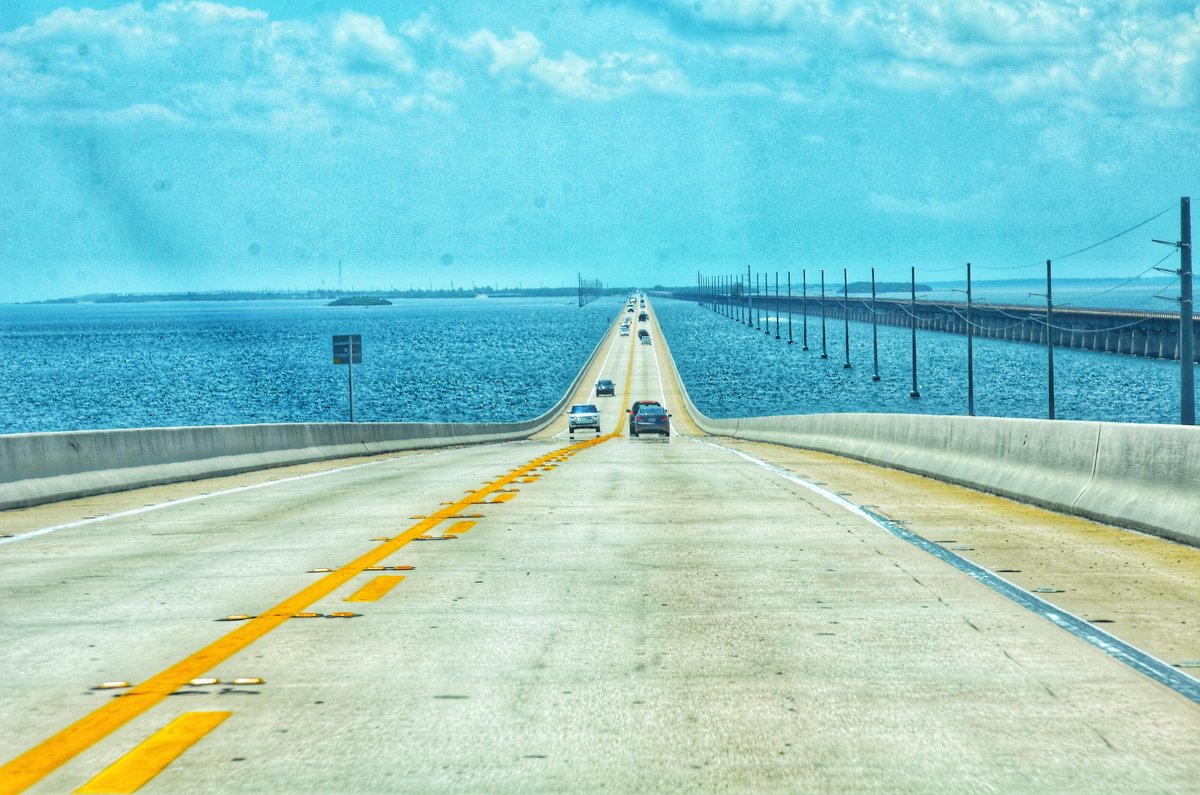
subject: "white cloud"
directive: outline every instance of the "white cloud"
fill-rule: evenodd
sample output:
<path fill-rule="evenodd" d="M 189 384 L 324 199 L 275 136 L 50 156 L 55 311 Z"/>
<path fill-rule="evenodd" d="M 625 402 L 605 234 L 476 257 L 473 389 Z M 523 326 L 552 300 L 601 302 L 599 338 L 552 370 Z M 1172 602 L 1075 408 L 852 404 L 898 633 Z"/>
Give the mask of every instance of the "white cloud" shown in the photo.
<path fill-rule="evenodd" d="M 352 65 L 358 67 L 389 69 L 399 73 L 412 73 L 415 69 L 415 65 L 403 41 L 390 34 L 380 18 L 353 12 L 345 12 L 339 16 L 330 33 L 334 49 Z"/>
<path fill-rule="evenodd" d="M 492 75 L 520 72 L 533 64 L 542 56 L 543 44 L 534 34 L 514 29 L 512 38 L 502 40 L 489 30 L 482 28 L 459 45 L 467 52 L 476 55 L 489 55 L 492 60 L 488 70 Z"/>
<path fill-rule="evenodd" d="M 949 221 L 964 217 L 967 213 L 966 202 L 950 202 L 934 197 L 897 197 L 880 193 L 871 193 L 868 197 L 868 203 L 871 208 L 887 214 L 916 217 L 937 221 Z"/>
<path fill-rule="evenodd" d="M 458 45 L 461 49 L 478 57 L 490 57 L 489 73 L 507 80 L 525 80 L 532 84 L 539 84 L 559 95 L 576 99 L 607 100 L 642 91 L 660 94 L 682 93 L 686 90 L 687 80 L 681 71 L 664 55 L 654 52 L 605 51 L 592 58 L 567 50 L 558 59 L 545 55 L 545 45 L 533 33 L 514 29 L 512 38 L 502 40 L 489 30 L 483 28 Z"/>
<path fill-rule="evenodd" d="M 989 93 L 1003 100 L 1052 104 L 1099 111 L 1110 105 L 1149 109 L 1194 107 L 1200 100 L 1200 9 L 1174 14 L 1169 4 L 1082 4 L 1073 0 L 929 0 L 889 3 L 854 0 L 836 4 L 829 0 L 667 0 L 674 16 L 700 23 L 700 30 L 680 28 L 681 38 L 704 42 L 718 61 L 710 66 L 713 71 L 772 67 L 764 52 L 779 53 L 776 69 L 788 70 L 788 50 L 815 52 L 820 74 L 849 86 L 861 80 L 899 90 L 941 92 L 963 90 Z M 725 46 L 711 48 L 709 30 L 719 31 Z M 804 62 L 791 58 L 793 70 Z"/>
<path fill-rule="evenodd" d="M 827 2 L 823 0 L 667 0 L 667 4 L 677 12 L 691 16 L 704 23 L 746 29 L 762 28 L 777 29 L 813 14 L 826 13 Z"/>
<path fill-rule="evenodd" d="M 7 68 L 0 70 L 0 102 L 7 102 L 17 116 L 75 123 L 84 118 L 110 124 L 169 122 L 239 127 L 274 124 L 281 117 L 310 120 L 319 127 L 328 123 L 321 118 L 343 113 L 381 120 L 415 108 L 437 108 L 439 103 L 413 101 L 416 91 L 430 95 L 455 85 L 444 73 L 433 81 L 424 81 L 404 34 L 431 29 L 427 21 L 392 32 L 380 18 L 351 12 L 309 20 L 272 21 L 265 12 L 214 3 L 179 0 L 147 8 L 137 2 L 105 10 L 62 8 L 12 32 L 0 32 L 0 60 Z M 162 109 L 156 114 L 129 112 L 138 107 Z"/>

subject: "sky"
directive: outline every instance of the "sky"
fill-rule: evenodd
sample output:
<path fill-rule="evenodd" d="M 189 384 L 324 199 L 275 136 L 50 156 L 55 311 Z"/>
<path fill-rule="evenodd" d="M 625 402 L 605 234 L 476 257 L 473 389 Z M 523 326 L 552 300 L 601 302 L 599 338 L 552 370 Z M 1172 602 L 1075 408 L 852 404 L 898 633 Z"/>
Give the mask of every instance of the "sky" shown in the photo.
<path fill-rule="evenodd" d="M 0 303 L 94 293 L 240 289 L 574 286 L 578 277 L 621 286 L 691 285 L 704 276 L 757 272 L 827 273 L 830 279 L 908 279 L 912 267 L 924 281 L 960 278 L 971 261 L 976 279 L 1038 277 L 1055 257 L 1055 277 L 1136 276 L 1179 264 L 1171 249 L 1150 239 L 1180 239 L 1179 197 L 1200 193 L 1200 5 L 1190 2 L 1042 0 L 657 0 L 564 0 L 416 2 L 145 2 L 72 5 L 36 0 L 0 2 Z"/>

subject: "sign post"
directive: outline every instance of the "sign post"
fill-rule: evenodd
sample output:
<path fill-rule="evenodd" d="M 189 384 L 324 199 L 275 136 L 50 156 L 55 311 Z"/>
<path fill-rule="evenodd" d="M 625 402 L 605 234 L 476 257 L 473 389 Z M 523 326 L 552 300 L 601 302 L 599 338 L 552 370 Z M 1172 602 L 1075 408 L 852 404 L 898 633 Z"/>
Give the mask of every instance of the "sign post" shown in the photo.
<path fill-rule="evenodd" d="M 349 401 L 349 421 L 355 423 L 353 383 L 353 365 L 362 363 L 362 348 L 361 335 L 334 335 L 332 339 L 333 353 L 333 364 L 338 365 L 348 365 Z"/>

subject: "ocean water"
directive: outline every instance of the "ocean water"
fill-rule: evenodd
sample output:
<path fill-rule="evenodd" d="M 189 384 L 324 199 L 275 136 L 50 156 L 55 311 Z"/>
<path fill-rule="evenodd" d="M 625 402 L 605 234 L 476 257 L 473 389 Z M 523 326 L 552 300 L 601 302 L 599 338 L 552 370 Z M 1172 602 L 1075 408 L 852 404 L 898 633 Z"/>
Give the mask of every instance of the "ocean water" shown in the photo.
<path fill-rule="evenodd" d="M 562 298 L 399 299 L 390 307 L 328 307 L 321 301 L 0 305 L 0 433 L 249 423 L 345 421 L 349 413 L 347 367 L 331 364 L 331 337 L 336 334 L 362 334 L 365 360 L 355 368 L 355 411 L 358 421 L 519 421 L 543 413 L 560 398 L 621 308 L 620 298 L 604 298 L 581 308 Z M 787 345 L 787 319 L 781 318 L 781 341 L 689 302 L 655 299 L 654 305 L 691 396 L 701 410 L 714 417 L 860 411 L 959 415 L 967 413 L 965 337 L 918 331 L 918 399 L 911 399 L 911 333 L 905 328 L 879 327 L 880 382 L 872 381 L 871 326 L 851 323 L 851 368 L 845 369 L 843 323 L 831 320 L 825 329 L 829 359 L 821 360 L 820 318 L 809 317 L 809 352 L 801 351 L 802 318 L 792 316 L 793 345 Z M 1179 364 L 1114 355 L 1055 349 L 1056 415 L 1060 418 L 1174 424 L 1179 416 Z M 1045 418 L 1047 411 L 1046 351 L 1042 345 L 975 339 L 976 415 Z M 1117 291 L 1117 306 L 1144 302 L 1157 288 Z M 1007 294 L 1018 298 L 1028 287 L 1006 285 Z M 1093 295 L 1104 286 L 1084 285 Z"/>
<path fill-rule="evenodd" d="M 348 367 L 332 365 L 332 335 L 362 334 L 363 363 L 354 367 L 354 402 L 357 421 L 517 421 L 540 415 L 559 400 L 617 312 L 615 300 L 579 306 L 562 298 L 399 299 L 387 307 L 329 307 L 322 301 L 290 301 L 118 304 L 12 305 L 0 307 L 0 433 L 252 423 L 345 421 L 349 418 Z"/>
<path fill-rule="evenodd" d="M 803 351 L 803 324 L 800 315 L 792 315 L 792 345 L 788 345 L 787 315 L 779 317 L 780 340 L 776 340 L 774 314 L 769 335 L 689 302 L 659 299 L 654 306 L 690 395 L 700 411 L 715 418 L 834 412 L 862 412 L 967 415 L 966 337 L 931 331 L 917 331 L 917 399 L 912 398 L 912 330 L 882 325 L 878 329 L 880 382 L 873 381 L 874 359 L 871 324 L 850 323 L 850 368 L 846 368 L 844 320 L 827 320 L 824 343 L 829 359 L 823 359 L 820 317 L 808 317 L 808 351 Z M 1054 353 L 1055 417 L 1061 419 L 1154 423 L 1179 422 L 1179 363 L 1057 348 Z M 973 341 L 975 414 L 981 416 L 1047 418 L 1049 370 L 1045 345 L 977 338 Z"/>

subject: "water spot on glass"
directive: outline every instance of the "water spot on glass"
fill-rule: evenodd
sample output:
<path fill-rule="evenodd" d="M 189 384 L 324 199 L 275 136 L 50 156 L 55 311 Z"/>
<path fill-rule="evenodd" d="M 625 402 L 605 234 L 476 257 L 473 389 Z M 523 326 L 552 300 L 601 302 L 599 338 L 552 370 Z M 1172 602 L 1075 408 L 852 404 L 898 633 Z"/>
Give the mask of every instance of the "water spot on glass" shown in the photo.
<path fill-rule="evenodd" d="M 330 132 L 331 137 L 335 138 L 339 138 L 343 133 L 343 128 L 339 125 L 335 125 L 331 127 Z"/>
<path fill-rule="evenodd" d="M 47 270 L 45 274 L 45 278 L 49 281 L 57 281 L 59 274 L 57 269 L 52 268 Z"/>
<path fill-rule="evenodd" d="M 534 197 L 534 206 L 539 209 L 544 208 L 546 204 L 546 200 L 544 196 L 540 196 Z"/>
<path fill-rule="evenodd" d="M 171 180 L 167 179 L 159 179 L 154 184 L 154 190 L 157 192 L 165 192 L 171 190 L 172 184 Z"/>
<path fill-rule="evenodd" d="M 440 258 L 441 265 L 445 266 L 449 266 L 454 262 L 454 258 L 452 254 L 448 253 L 444 253 Z"/>
<path fill-rule="evenodd" d="M 261 251 L 261 246 L 256 242 L 249 244 L 248 251 L 251 256 L 257 256 Z"/>
<path fill-rule="evenodd" d="M 421 224 L 417 224 L 412 227 L 412 232 L 415 237 L 422 237 L 426 233 L 427 229 L 426 225 Z"/>
<path fill-rule="evenodd" d="M 250 227 L 254 227 L 256 224 L 256 219 L 254 215 L 250 213 L 245 213 L 243 220 L 245 226 Z"/>
<path fill-rule="evenodd" d="M 522 106 L 517 111 L 519 118 L 524 119 L 528 119 L 531 115 L 531 111 L 528 107 Z"/>
<path fill-rule="evenodd" d="M 80 43 L 77 48 L 77 54 L 82 57 L 85 57 L 89 55 L 89 46 L 85 43 Z"/>
<path fill-rule="evenodd" d="M 574 192 L 575 187 L 572 182 L 568 181 L 564 181 L 561 186 L 561 191 L 565 194 L 570 194 Z"/>

